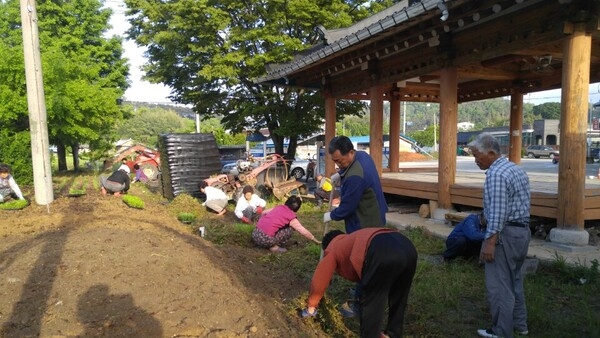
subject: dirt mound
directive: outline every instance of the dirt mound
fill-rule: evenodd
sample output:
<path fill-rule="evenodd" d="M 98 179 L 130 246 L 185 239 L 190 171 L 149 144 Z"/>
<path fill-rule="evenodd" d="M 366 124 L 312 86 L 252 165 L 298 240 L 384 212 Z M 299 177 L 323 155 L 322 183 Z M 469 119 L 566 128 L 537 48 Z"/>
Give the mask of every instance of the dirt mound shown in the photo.
<path fill-rule="evenodd" d="M 400 152 L 399 161 L 402 162 L 425 161 L 432 160 L 432 158 L 428 156 L 419 153 L 411 152 Z"/>
<path fill-rule="evenodd" d="M 178 222 L 163 201 L 146 191 L 133 186 L 132 193 L 143 198 L 146 204 L 145 210 L 131 209 L 115 196 L 101 196 L 99 192 L 88 190 L 87 194 L 78 198 L 58 197 L 49 207 L 33 205 L 19 211 L 1 211 L 0 278 L 0 337 L 40 336 L 44 337 L 87 336 L 188 337 L 242 337 L 255 336 L 286 337 L 320 336 L 305 327 L 303 323 L 287 313 L 281 302 L 282 295 L 287 296 L 284 284 L 271 280 L 272 274 L 259 265 L 251 265 L 260 258 L 231 247 L 216 247 Z"/>

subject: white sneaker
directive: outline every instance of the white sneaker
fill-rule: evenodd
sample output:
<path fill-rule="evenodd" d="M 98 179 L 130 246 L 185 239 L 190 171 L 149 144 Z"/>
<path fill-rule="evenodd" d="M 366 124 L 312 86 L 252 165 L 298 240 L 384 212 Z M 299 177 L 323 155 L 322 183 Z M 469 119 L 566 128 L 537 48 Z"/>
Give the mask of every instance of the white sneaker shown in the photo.
<path fill-rule="evenodd" d="M 514 332 L 518 335 L 524 336 L 527 336 L 529 332 L 528 330 L 522 330 L 520 331 L 518 330 Z"/>
<path fill-rule="evenodd" d="M 501 338 L 501 336 L 496 335 L 493 331 L 492 329 L 478 329 L 477 331 L 478 335 L 482 337 L 493 338 Z"/>

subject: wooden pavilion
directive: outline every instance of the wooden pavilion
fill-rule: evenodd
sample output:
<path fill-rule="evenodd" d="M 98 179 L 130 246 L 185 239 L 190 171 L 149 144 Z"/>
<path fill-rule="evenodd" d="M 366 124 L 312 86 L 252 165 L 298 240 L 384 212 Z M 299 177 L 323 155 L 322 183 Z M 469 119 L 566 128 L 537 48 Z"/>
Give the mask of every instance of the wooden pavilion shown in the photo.
<path fill-rule="evenodd" d="M 428 198 L 435 199 L 441 212 L 452 209 L 457 200 L 452 193 L 460 190 L 456 180 L 457 108 L 459 103 L 498 97 L 511 96 L 509 160 L 520 164 L 523 95 L 532 92 L 561 88 L 562 103 L 559 175 L 556 191 L 552 193 L 554 201 L 545 201 L 545 209 L 531 208 L 556 218 L 558 227 L 550 233 L 551 240 L 559 243 L 578 246 L 587 244 L 587 232 L 583 231 L 585 218 L 598 217 L 598 213 L 585 210 L 599 208 L 595 189 L 586 191 L 585 174 L 589 99 L 588 88 L 590 83 L 600 81 L 600 0 L 405 0 L 348 28 L 331 30 L 321 28 L 322 42 L 303 53 L 290 63 L 271 66 L 258 83 L 281 85 L 321 91 L 325 99 L 326 115 L 326 139 L 330 140 L 335 134 L 336 99 L 370 100 L 370 130 L 371 154 L 382 176 L 382 151 L 383 101 L 391 101 L 390 134 L 400 134 L 401 101 L 435 102 L 440 104 L 440 143 L 437 181 Z M 390 142 L 390 173 L 399 172 L 397 142 Z M 395 190 L 392 176 L 382 181 L 386 192 Z M 461 199 L 476 204 L 478 195 L 470 193 L 470 197 Z M 333 173 L 333 161 L 327 161 L 326 172 Z"/>

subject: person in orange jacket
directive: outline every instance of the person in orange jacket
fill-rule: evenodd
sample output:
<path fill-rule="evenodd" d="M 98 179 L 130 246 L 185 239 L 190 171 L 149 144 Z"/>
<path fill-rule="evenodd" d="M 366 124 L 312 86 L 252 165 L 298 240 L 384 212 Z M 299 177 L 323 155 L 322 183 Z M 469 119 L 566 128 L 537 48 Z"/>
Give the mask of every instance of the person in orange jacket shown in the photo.
<path fill-rule="evenodd" d="M 404 316 L 409 293 L 416 267 L 418 254 L 412 242 L 405 236 L 393 229 L 385 228 L 364 228 L 345 235 L 341 230 L 334 230 L 326 234 L 322 241 L 324 256 L 317 266 L 312 278 L 310 292 L 307 302 L 307 308 L 301 311 L 302 318 L 316 316 L 318 305 L 326 290 L 335 272 L 347 280 L 359 283 L 362 290 L 359 306 L 360 324 L 360 337 L 402 337 Z M 382 332 L 386 304 L 389 308 L 387 326 Z"/>

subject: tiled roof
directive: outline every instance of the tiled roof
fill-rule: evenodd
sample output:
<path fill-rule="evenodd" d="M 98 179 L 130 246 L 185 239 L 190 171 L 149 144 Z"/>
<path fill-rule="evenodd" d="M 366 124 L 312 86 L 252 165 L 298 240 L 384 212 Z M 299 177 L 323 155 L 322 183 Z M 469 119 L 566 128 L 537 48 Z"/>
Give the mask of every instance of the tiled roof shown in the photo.
<path fill-rule="evenodd" d="M 355 45 L 370 38 L 374 35 L 384 31 L 410 19 L 418 16 L 433 9 L 439 10 L 438 5 L 450 2 L 450 0 L 428 0 L 416 1 L 402 0 L 394 5 L 347 28 L 327 30 L 321 26 L 317 28 L 322 32 L 323 42 L 310 48 L 299 55 L 291 62 L 283 64 L 272 64 L 267 66 L 267 75 L 254 81 L 257 83 L 267 82 L 279 79 L 285 79 L 285 76 L 301 69 L 344 49 Z"/>

